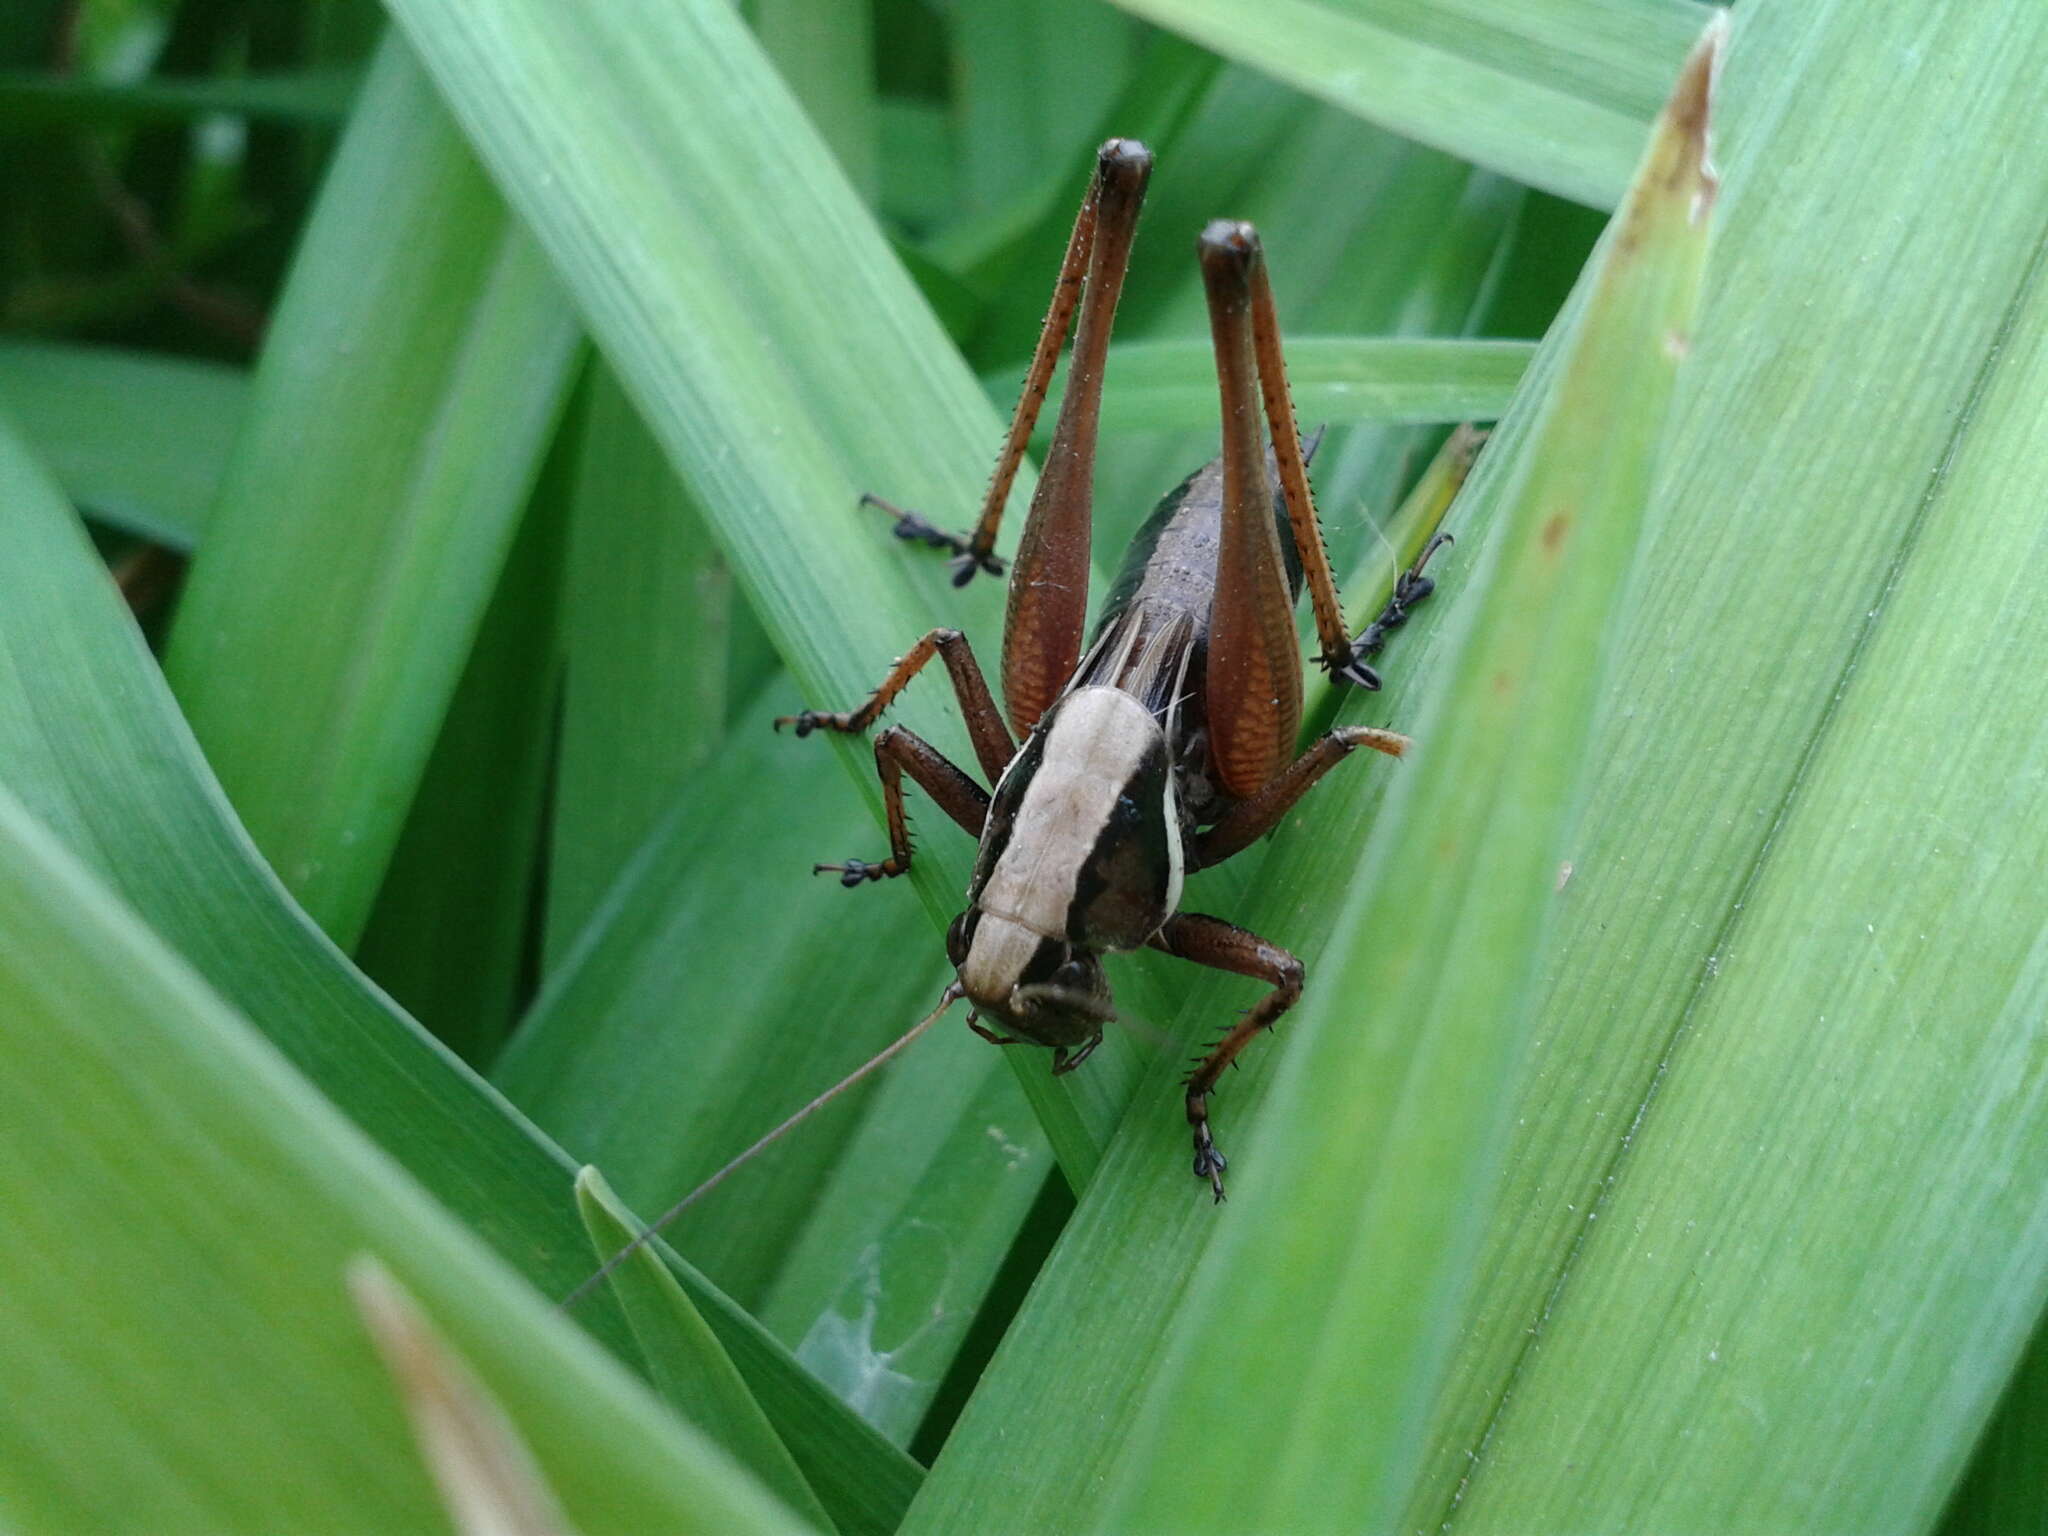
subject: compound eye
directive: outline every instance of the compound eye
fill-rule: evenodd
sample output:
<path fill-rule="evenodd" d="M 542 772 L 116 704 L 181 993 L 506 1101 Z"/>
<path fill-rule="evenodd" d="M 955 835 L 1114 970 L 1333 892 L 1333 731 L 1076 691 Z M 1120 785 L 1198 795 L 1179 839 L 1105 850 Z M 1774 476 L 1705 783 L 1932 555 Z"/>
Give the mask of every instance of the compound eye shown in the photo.
<path fill-rule="evenodd" d="M 969 952 L 976 913 L 973 908 L 958 914 L 949 927 L 946 936 L 946 946 L 949 959 L 956 968 L 965 963 Z"/>
<path fill-rule="evenodd" d="M 1058 969 L 1052 978 L 1052 985 L 1065 990 L 1087 991 L 1091 979 L 1087 966 L 1079 959 L 1069 961 Z"/>

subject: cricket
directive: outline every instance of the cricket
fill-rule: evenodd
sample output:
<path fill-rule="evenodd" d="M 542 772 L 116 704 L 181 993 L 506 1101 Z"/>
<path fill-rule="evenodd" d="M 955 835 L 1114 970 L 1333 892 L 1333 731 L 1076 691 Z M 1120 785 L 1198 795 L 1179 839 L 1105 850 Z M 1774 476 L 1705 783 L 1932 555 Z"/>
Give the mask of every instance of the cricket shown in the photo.
<path fill-rule="evenodd" d="M 1194 1172 L 1222 1202 L 1227 1162 L 1212 1133 L 1208 1102 L 1224 1070 L 1301 997 L 1305 968 L 1289 951 L 1219 917 L 1179 910 L 1185 876 L 1238 854 L 1271 830 L 1325 773 L 1359 747 L 1399 757 L 1410 741 L 1384 728 L 1337 727 L 1295 755 L 1303 708 L 1303 664 L 1293 615 L 1304 584 L 1312 601 L 1321 665 L 1343 683 L 1378 689 L 1372 658 L 1434 584 L 1423 569 L 1447 537 L 1438 533 L 1397 581 L 1384 610 L 1355 638 L 1348 634 L 1308 481 L 1308 458 L 1288 388 L 1275 301 L 1257 231 L 1247 222 L 1214 220 L 1198 239 L 1221 403 L 1221 454 L 1166 494 L 1134 539 L 1085 646 L 1098 423 L 1109 342 L 1153 159 L 1142 143 L 1114 138 L 1101 146 L 1008 433 L 976 524 L 965 536 L 871 495 L 902 537 L 952 552 L 954 585 L 1005 570 L 994 550 L 999 524 L 1070 328 L 1075 332 L 1067 383 L 1008 585 L 999 709 L 965 635 L 940 627 L 916 641 L 859 708 L 782 717 L 798 734 L 867 732 L 934 656 L 945 665 L 989 788 L 905 727 L 889 725 L 872 739 L 891 845 L 886 859 L 817 864 L 851 888 L 907 874 L 914 856 L 903 803 L 905 774 L 980 845 L 966 899 L 945 940 L 957 977 L 920 1030 L 964 996 L 971 1029 L 992 1043 L 1048 1046 L 1055 1075 L 1080 1067 L 1116 1016 L 1101 956 L 1145 947 L 1264 982 L 1271 988 L 1195 1063 L 1184 1084 Z"/>

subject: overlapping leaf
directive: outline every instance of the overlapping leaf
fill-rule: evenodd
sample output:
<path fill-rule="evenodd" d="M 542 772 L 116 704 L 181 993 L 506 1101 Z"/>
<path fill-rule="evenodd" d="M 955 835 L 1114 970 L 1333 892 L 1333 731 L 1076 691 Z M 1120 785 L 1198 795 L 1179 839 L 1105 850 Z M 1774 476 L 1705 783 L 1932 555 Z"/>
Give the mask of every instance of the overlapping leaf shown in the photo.
<path fill-rule="evenodd" d="M 0 789 L 0 995 L 18 1051 L 0 1080 L 0 1138 L 8 1148 L 10 1221 L 22 1239 L 0 1291 L 0 1328 L 10 1365 L 0 1482 L 11 1517 L 44 1528 L 287 1529 L 360 1522 L 388 1529 L 428 1527 L 440 1507 L 342 1277 L 357 1254 L 376 1253 L 424 1301 L 489 1381 L 579 1526 L 775 1531 L 803 1527 L 701 1437 L 668 1419 L 620 1367 L 564 1322 L 356 1130 L 8 794 Z"/>
<path fill-rule="evenodd" d="M 362 977 L 288 898 L 228 809 L 125 609 L 53 484 L 10 435 L 0 438 L 0 738 L 0 780 L 306 1076 L 444 1204 L 548 1295 L 563 1296 L 588 1273 L 587 1245 L 566 1196 L 573 1165 Z M 682 1277 L 845 1529 L 889 1526 L 915 1480 L 914 1468 L 839 1408 L 746 1316 L 693 1273 Z M 580 1316 L 625 1357 L 633 1353 L 622 1317 L 598 1298 Z"/>

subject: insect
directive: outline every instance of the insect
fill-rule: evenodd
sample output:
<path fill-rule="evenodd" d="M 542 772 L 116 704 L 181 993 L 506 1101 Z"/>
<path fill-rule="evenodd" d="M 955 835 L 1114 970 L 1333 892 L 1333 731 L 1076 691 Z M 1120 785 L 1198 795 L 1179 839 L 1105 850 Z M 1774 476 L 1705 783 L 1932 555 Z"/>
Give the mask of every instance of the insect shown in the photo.
<path fill-rule="evenodd" d="M 1398 757 L 1409 740 L 1386 729 L 1340 726 L 1295 757 L 1304 676 L 1292 610 L 1305 583 L 1312 601 L 1322 664 L 1336 678 L 1373 690 L 1380 682 L 1369 662 L 1433 583 L 1423 572 L 1440 534 L 1400 578 L 1385 609 L 1356 639 L 1348 636 L 1311 496 L 1304 446 L 1286 383 L 1276 308 L 1257 232 L 1247 223 L 1217 220 L 1198 239 L 1222 403 L 1222 453 L 1167 494 L 1136 537 L 1085 646 L 1095 453 L 1106 352 L 1153 158 L 1141 143 L 1114 138 L 1101 147 L 1014 416 L 975 528 L 958 536 L 874 497 L 902 536 L 952 551 L 955 586 L 1004 568 L 993 552 L 999 521 L 1070 326 L 1076 331 L 1068 382 L 1010 580 L 1002 653 L 1003 711 L 961 632 L 938 627 L 916 642 L 858 709 L 783 717 L 796 731 L 866 732 L 934 656 L 943 661 L 962 708 L 975 755 L 994 792 L 901 725 L 873 738 L 891 846 L 887 859 L 817 865 L 852 887 L 908 873 L 914 858 L 902 801 L 906 774 L 980 844 L 965 907 L 945 940 L 957 977 L 940 1006 L 965 995 L 972 1029 L 994 1043 L 1050 1046 L 1056 1075 L 1080 1066 L 1115 1016 L 1101 955 L 1145 947 L 1266 982 L 1271 989 L 1195 1064 L 1184 1085 L 1196 1172 L 1222 1201 L 1226 1160 L 1212 1136 L 1207 1102 L 1223 1070 L 1301 996 L 1304 967 L 1290 952 L 1222 919 L 1179 910 L 1184 876 L 1239 853 L 1272 828 L 1325 772 L 1360 746 Z"/>

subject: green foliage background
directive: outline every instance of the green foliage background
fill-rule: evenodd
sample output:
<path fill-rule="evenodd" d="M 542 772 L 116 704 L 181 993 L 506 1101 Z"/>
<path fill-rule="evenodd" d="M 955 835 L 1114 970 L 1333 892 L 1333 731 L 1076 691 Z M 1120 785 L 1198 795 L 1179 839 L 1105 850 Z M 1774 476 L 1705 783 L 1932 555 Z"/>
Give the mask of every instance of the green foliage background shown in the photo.
<path fill-rule="evenodd" d="M 483 1529 L 492 1500 L 576 1529 L 2021 1532 L 2048 1524 L 2037 1322 L 2048 1286 L 2048 604 L 2043 604 L 2048 168 L 2037 120 L 2048 19 L 2030 4 L 1741 0 L 1714 102 L 1718 197 L 1644 147 L 1709 10 L 1688 0 L 956 0 L 389 0 L 18 0 L 0 49 L 0 1526 L 35 1529 Z M 1235 1198 L 1212 1212 L 1187 1174 L 1175 1082 L 1187 1050 L 1257 991 L 1150 955 L 1118 964 L 1123 1030 L 1073 1079 L 946 1027 L 737 1175 L 569 1316 L 551 1310 L 623 1236 L 926 1011 L 971 850 L 929 813 L 912 881 L 848 895 L 806 868 L 880 845 L 867 749 L 774 738 L 775 713 L 853 702 L 923 629 L 954 622 L 993 659 L 1002 607 L 855 507 L 869 489 L 963 523 L 978 497 L 1096 141 L 1143 136 L 1160 158 L 1113 356 L 1098 486 L 1098 567 L 1216 437 L 1192 234 L 1212 215 L 1254 218 L 1270 252 L 1304 418 L 1331 423 L 1316 485 L 1349 606 L 1369 614 L 1441 479 L 1430 458 L 1457 420 L 1501 423 L 1451 516 L 1441 592 L 1388 652 L 1386 692 L 1310 706 L 1418 735 L 1412 760 L 1345 767 L 1264 846 L 1193 882 L 1188 899 L 1301 953 L 1309 994 L 1216 1101 Z M 346 1278 L 367 1252 L 417 1301 L 441 1347 L 380 1357 Z M 418 1373 L 531 1455 L 442 1456 Z M 933 681 L 899 715 L 964 759 L 957 710 Z"/>

